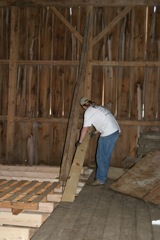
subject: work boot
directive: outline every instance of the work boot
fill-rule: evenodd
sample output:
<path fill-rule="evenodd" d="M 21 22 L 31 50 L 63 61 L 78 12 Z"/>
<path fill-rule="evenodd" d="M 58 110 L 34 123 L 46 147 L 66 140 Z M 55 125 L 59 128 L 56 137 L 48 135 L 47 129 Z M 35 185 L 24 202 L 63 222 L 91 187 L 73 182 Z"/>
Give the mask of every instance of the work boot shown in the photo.
<path fill-rule="evenodd" d="M 90 186 L 97 186 L 104 185 L 104 183 L 100 182 L 97 178 L 96 180 L 88 184 Z"/>

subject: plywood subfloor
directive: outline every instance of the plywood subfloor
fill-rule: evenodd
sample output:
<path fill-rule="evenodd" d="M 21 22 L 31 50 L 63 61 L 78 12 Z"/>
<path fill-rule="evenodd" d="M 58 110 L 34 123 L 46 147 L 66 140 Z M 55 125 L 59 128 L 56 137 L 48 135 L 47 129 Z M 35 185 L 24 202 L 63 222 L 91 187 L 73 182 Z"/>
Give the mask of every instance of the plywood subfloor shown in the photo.
<path fill-rule="evenodd" d="M 96 187 L 85 185 L 80 193 L 73 203 L 61 202 L 51 215 L 32 238 L 32 240 L 104 240 L 160 240 L 160 225 L 156 225 L 160 219 L 160 206 L 145 202 L 143 200 L 114 191 L 108 188 L 112 183 L 111 179 L 103 186 Z"/>
<path fill-rule="evenodd" d="M 136 197 L 152 202 L 156 204 L 160 204 L 160 150 L 155 150 L 148 153 L 137 163 L 124 174 L 116 181 L 111 185 L 111 189 L 128 195 Z"/>

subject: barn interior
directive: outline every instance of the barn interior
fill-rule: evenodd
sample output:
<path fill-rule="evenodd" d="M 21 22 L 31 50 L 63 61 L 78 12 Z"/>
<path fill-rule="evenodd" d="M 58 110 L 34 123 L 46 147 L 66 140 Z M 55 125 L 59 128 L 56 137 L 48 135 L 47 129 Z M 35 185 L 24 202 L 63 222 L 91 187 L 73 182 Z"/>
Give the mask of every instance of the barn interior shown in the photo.
<path fill-rule="evenodd" d="M 154 0 L 120 0 L 90 0 L 86 1 L 48 0 L 0 0 L 0 138 L 0 239 L 13 240 L 48 240 L 52 239 L 59 240 L 95 240 L 159 240 L 160 232 L 160 121 L 160 0 Z M 120 126 L 121 132 L 113 152 L 110 165 L 109 179 L 104 186 L 94 188 L 87 185 L 87 181 L 93 177 L 96 167 L 95 159 L 97 147 L 98 136 L 86 139 L 82 151 L 76 155 L 75 145 L 82 127 L 84 112 L 80 105 L 79 101 L 82 96 L 86 96 L 97 104 L 106 106 L 113 114 Z M 70 200 L 63 197 L 66 189 Z M 68 180 L 70 185 L 68 191 L 67 186 Z"/>

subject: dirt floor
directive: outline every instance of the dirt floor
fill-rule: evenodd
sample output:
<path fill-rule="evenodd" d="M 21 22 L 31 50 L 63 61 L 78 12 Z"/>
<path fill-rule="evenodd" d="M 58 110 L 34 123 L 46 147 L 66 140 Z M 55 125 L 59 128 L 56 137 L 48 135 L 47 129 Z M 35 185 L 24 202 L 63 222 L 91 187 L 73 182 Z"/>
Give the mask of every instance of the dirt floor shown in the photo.
<path fill-rule="evenodd" d="M 148 202 L 144 202 L 143 200 L 125 195 L 114 191 L 108 188 L 113 181 L 109 181 L 103 186 L 91 186 L 85 185 L 83 189 L 73 203 L 61 202 L 51 215 L 32 238 L 32 240 L 160 240 L 160 205 L 156 205 Z"/>

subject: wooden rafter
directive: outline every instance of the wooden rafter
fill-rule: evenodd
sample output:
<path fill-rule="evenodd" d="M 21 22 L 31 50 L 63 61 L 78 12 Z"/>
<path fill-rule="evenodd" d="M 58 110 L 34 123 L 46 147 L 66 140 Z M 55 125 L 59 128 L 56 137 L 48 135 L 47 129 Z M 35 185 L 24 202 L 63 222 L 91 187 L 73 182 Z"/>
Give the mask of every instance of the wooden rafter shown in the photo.
<path fill-rule="evenodd" d="M 1 0 L 0 3 L 0 7 L 15 6 L 27 7 L 38 6 L 55 6 L 66 7 L 83 6 L 81 7 L 92 6 L 98 7 L 107 6 L 149 6 L 160 5 L 160 1 L 158 0 L 134 0 L 130 1 L 126 0 L 88 0 L 87 1 L 81 0 L 76 0 L 72 1 L 68 0 L 46 0 L 48 1 L 40 0 Z"/>

